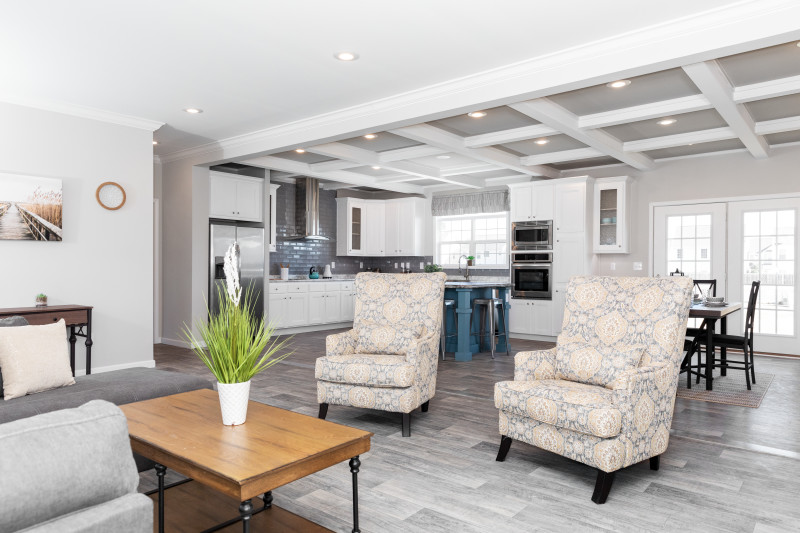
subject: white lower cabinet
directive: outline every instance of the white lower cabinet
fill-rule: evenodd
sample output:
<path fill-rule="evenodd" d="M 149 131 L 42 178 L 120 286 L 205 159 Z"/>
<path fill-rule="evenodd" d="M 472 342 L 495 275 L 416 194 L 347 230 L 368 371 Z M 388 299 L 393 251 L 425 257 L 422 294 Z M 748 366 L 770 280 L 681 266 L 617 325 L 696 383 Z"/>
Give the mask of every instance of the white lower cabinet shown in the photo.
<path fill-rule="evenodd" d="M 353 317 L 354 301 L 355 296 L 354 285 L 352 281 L 342 282 L 271 282 L 269 290 L 269 319 L 277 329 L 292 328 L 351 321 Z"/>
<path fill-rule="evenodd" d="M 553 310 L 553 302 L 549 300 L 517 299 L 512 298 L 509 314 L 509 332 L 522 334 L 550 336 L 553 335 L 553 322 L 552 318 Z"/>
<path fill-rule="evenodd" d="M 552 316 L 553 320 L 552 327 L 553 331 L 553 335 L 559 335 L 562 329 L 565 306 L 567 283 L 555 283 L 552 296 L 553 312 Z"/>

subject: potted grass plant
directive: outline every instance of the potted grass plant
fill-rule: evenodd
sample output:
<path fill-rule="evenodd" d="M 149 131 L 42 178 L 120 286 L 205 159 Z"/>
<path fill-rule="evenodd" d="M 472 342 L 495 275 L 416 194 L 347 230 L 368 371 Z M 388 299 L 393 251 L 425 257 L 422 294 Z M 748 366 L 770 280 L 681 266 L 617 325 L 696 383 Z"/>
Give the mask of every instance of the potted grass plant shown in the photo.
<path fill-rule="evenodd" d="M 289 356 L 291 352 L 286 351 L 286 340 L 279 341 L 274 335 L 275 327 L 256 315 L 254 308 L 257 296 L 251 288 L 243 289 L 240 284 L 238 264 L 238 244 L 234 243 L 227 251 L 224 262 L 225 288 L 218 286 L 220 306 L 216 315 L 209 310 L 209 322 L 197 320 L 195 325 L 199 335 L 194 334 L 187 326 L 183 332 L 194 352 L 216 377 L 223 424 L 228 425 L 239 425 L 245 423 L 251 381 L 253 377 Z"/>

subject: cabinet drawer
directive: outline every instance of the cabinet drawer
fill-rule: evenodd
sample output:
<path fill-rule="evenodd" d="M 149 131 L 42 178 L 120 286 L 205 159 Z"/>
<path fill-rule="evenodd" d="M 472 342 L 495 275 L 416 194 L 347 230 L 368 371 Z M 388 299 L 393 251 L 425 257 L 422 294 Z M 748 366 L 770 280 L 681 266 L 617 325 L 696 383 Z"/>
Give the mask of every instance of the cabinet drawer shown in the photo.
<path fill-rule="evenodd" d="M 344 291 L 352 291 L 354 288 L 354 282 L 350 281 L 346 282 L 343 282 L 339 284 L 339 290 Z"/>
<path fill-rule="evenodd" d="M 325 282 L 319 282 L 315 283 L 311 282 L 307 284 L 308 286 L 308 292 L 314 293 L 321 292 L 326 292 L 329 283 Z"/>
<path fill-rule="evenodd" d="M 26 319 L 30 325 L 43 325 L 55 323 L 62 319 L 64 319 L 67 326 L 71 325 L 88 323 L 88 315 L 87 311 L 67 311 L 63 312 L 39 313 L 26 315 Z"/>
<path fill-rule="evenodd" d="M 309 283 L 299 283 L 287 283 L 287 292 L 292 293 L 303 293 L 308 292 L 309 287 Z"/>
<path fill-rule="evenodd" d="M 284 282 L 273 282 L 269 284 L 269 293 L 282 294 L 287 292 L 287 284 Z"/>

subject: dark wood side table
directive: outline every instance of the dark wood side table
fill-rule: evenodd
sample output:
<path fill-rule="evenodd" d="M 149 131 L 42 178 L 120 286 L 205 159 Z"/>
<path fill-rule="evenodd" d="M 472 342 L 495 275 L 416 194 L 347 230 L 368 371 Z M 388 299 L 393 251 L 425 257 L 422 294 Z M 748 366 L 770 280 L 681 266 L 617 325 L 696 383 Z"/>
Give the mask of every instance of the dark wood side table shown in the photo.
<path fill-rule="evenodd" d="M 75 348 L 77 337 L 84 337 L 86 349 L 86 375 L 91 374 L 92 324 L 92 306 L 70 305 L 61 305 L 59 306 L 27 307 L 19 308 L 0 308 L 0 318 L 6 318 L 12 316 L 22 316 L 32 325 L 41 325 L 52 324 L 63 318 L 69 330 L 68 340 L 70 344 L 70 363 L 73 376 L 75 375 Z"/>

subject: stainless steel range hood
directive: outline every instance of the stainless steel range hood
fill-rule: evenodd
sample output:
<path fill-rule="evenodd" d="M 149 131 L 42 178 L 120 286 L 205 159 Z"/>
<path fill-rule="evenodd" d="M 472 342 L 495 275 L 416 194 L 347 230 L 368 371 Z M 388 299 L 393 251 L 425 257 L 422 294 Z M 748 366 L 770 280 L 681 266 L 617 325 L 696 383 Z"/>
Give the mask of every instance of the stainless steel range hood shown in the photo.
<path fill-rule="evenodd" d="M 301 188 L 305 188 L 305 208 L 304 212 L 298 212 L 296 221 L 298 228 L 304 228 L 304 233 L 289 236 L 285 239 L 294 240 L 304 239 L 307 240 L 330 240 L 329 238 L 320 234 L 319 211 L 319 180 L 314 178 L 297 179 L 298 194 Z"/>

